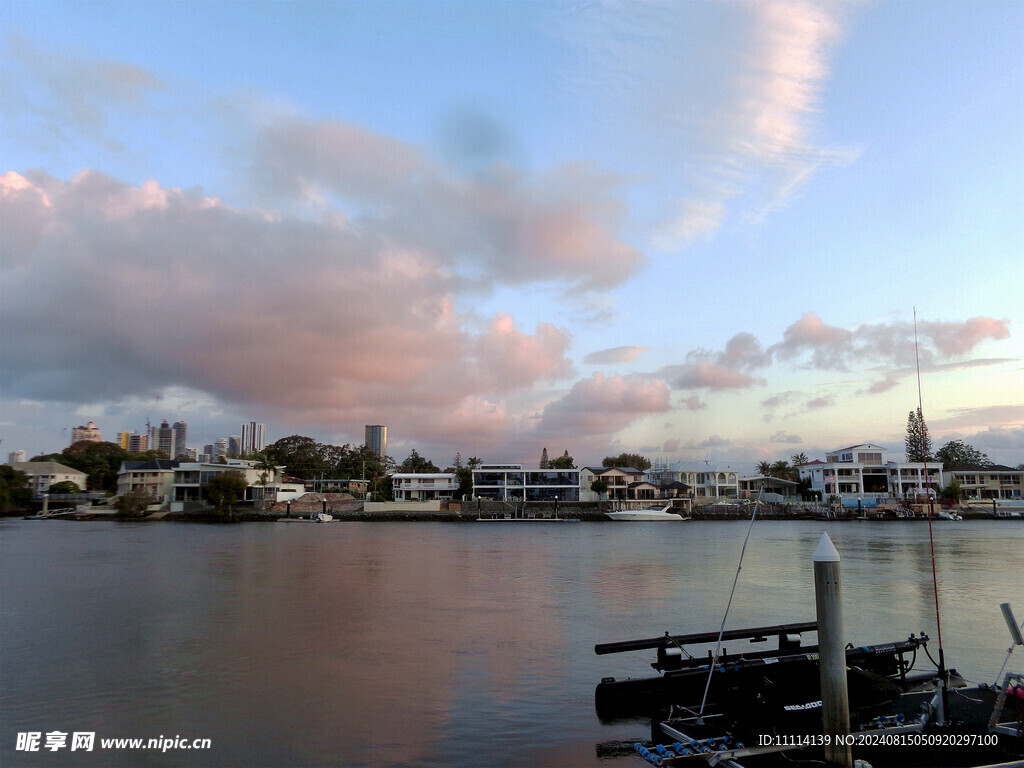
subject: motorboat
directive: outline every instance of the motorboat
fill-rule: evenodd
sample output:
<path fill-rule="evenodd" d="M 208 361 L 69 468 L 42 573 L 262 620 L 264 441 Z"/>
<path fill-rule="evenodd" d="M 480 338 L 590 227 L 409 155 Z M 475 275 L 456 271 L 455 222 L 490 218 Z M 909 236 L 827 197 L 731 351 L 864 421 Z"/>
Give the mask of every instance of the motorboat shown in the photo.
<path fill-rule="evenodd" d="M 672 510 L 672 505 L 667 505 L 662 508 L 649 508 L 629 510 L 624 509 L 605 513 L 610 519 L 620 521 L 681 521 L 688 520 Z"/>

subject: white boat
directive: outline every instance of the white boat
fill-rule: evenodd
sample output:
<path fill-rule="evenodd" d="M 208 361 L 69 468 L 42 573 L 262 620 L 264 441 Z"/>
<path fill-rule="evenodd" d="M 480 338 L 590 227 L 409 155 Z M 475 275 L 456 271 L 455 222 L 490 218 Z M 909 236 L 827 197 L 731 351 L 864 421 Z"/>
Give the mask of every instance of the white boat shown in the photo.
<path fill-rule="evenodd" d="M 662 508 L 649 508 L 630 510 L 619 510 L 605 513 L 611 520 L 626 521 L 682 521 L 691 519 L 681 517 L 678 513 L 671 511 L 673 505 L 668 505 Z"/>

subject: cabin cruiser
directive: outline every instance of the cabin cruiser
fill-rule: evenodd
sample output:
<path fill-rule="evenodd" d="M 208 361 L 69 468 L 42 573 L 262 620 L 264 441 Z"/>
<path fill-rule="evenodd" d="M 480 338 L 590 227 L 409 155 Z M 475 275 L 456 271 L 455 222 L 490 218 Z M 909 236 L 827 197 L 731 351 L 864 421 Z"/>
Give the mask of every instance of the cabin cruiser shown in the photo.
<path fill-rule="evenodd" d="M 662 508 L 649 508 L 630 510 L 618 510 L 605 513 L 610 519 L 620 521 L 681 521 L 690 519 L 681 517 L 678 513 L 672 511 L 672 506 L 668 505 Z"/>

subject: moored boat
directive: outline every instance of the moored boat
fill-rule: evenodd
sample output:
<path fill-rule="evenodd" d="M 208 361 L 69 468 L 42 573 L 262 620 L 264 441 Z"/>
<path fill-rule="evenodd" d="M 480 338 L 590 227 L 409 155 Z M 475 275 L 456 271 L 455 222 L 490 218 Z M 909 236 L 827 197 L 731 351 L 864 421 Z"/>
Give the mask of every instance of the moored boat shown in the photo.
<path fill-rule="evenodd" d="M 672 505 L 668 505 L 662 508 L 649 508 L 630 510 L 618 510 L 604 513 L 611 519 L 618 521 L 679 521 L 690 520 L 672 511 Z"/>

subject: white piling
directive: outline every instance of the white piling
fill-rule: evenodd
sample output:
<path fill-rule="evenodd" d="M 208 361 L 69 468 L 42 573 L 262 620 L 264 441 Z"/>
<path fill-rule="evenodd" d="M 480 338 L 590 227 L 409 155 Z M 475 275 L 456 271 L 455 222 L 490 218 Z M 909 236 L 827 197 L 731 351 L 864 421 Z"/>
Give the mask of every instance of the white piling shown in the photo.
<path fill-rule="evenodd" d="M 837 738 L 851 734 L 841 596 L 840 556 L 826 532 L 813 556 L 815 592 L 819 647 L 819 665 L 822 701 L 823 735 L 830 738 L 826 739 L 825 758 L 827 765 L 839 768 L 852 768 L 852 750 L 846 739 Z"/>

